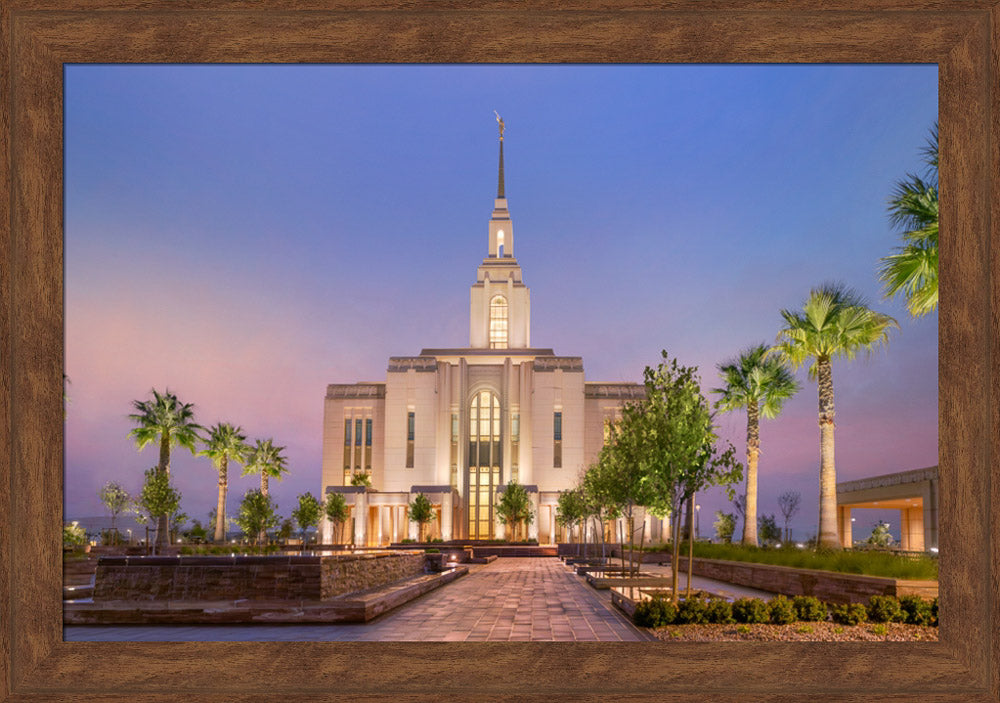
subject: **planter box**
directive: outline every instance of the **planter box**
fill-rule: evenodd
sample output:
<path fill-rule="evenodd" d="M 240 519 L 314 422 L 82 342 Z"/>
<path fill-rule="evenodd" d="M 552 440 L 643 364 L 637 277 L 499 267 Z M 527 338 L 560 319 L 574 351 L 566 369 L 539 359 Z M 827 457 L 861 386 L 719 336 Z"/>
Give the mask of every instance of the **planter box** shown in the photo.
<path fill-rule="evenodd" d="M 938 596 L 938 582 L 927 580 L 910 580 L 763 564 L 748 562 L 695 558 L 693 562 L 694 575 L 790 596 L 801 595 L 814 596 L 826 602 L 839 604 L 852 603 L 866 603 L 872 595 L 916 595 L 930 599 Z M 681 572 L 686 572 L 688 566 L 686 557 L 682 557 L 679 564 Z"/>

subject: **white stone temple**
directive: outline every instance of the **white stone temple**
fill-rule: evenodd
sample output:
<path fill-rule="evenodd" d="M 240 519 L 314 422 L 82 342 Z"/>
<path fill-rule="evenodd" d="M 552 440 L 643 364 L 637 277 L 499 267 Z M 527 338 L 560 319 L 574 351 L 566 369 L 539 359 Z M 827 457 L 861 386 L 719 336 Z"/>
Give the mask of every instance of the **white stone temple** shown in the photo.
<path fill-rule="evenodd" d="M 530 293 L 515 255 L 514 231 L 504 187 L 503 122 L 500 126 L 498 189 L 488 225 L 487 254 L 479 266 L 470 291 L 470 346 L 462 348 L 425 348 L 416 356 L 390 357 L 385 381 L 328 385 L 325 396 L 321 493 L 343 493 L 352 512 L 343 536 L 357 545 L 379 546 L 417 536 L 418 526 L 408 521 L 407 506 L 419 492 L 430 498 L 438 518 L 425 529 L 425 538 L 472 540 L 502 538 L 504 528 L 494 516 L 494 503 L 508 481 L 527 486 L 536 513 L 528 534 L 544 545 L 565 538 L 555 521 L 558 492 L 575 486 L 583 470 L 595 460 L 606 436 L 607 423 L 620 417 L 622 404 L 645 396 L 642 384 L 585 382 L 582 357 L 555 355 L 552 349 L 531 346 Z M 369 473 L 371 489 L 350 485 L 353 474 Z M 322 525 L 324 542 L 333 541 L 333 525 Z"/>

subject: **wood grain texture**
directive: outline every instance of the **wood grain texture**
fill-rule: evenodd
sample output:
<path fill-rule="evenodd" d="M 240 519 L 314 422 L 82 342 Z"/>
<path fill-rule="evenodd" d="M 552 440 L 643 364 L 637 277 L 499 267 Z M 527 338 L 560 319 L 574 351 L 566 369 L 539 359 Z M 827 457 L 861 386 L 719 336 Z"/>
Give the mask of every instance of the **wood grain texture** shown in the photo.
<path fill-rule="evenodd" d="M 256 3 L 15 0 L 0 5 L 1 125 L 5 139 L 0 178 L 7 187 L 0 269 L 0 384 L 5 422 L 0 429 L 0 656 L 0 699 L 18 700 L 226 701 L 319 700 L 515 700 L 536 701 L 861 700 L 986 701 L 1000 699 L 998 585 L 1000 480 L 994 479 L 1000 397 L 993 359 L 1000 358 L 999 287 L 1000 191 L 997 187 L 1000 101 L 1000 22 L 995 1 L 953 2 L 942 0 L 880 3 L 877 11 L 860 2 L 815 2 L 788 12 L 786 3 L 761 2 L 749 10 L 732 2 L 499 2 L 482 9 L 477 2 L 274 2 L 262 11 Z M 62 64 L 66 62 L 165 62 L 182 62 L 781 62 L 937 62 L 940 67 L 942 238 L 939 382 L 942 576 L 942 642 L 935 644 L 851 643 L 428 644 L 424 643 L 65 643 L 60 640 L 59 507 L 50 497 L 62 489 Z"/>

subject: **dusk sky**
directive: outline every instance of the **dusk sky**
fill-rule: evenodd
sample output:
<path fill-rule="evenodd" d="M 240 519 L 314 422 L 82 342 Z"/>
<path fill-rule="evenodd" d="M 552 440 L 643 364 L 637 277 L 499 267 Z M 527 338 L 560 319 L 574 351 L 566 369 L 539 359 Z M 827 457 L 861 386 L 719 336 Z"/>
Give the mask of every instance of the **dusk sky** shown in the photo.
<path fill-rule="evenodd" d="M 899 243 L 885 213 L 895 180 L 924 170 L 920 152 L 937 117 L 937 66 L 69 66 L 65 69 L 65 255 L 67 412 L 65 518 L 104 514 L 96 490 L 111 479 L 137 492 L 145 469 L 157 464 L 156 447 L 139 452 L 129 438 L 131 402 L 167 388 L 195 406 L 196 420 L 206 426 L 226 420 L 286 448 L 290 474 L 270 487 L 284 517 L 305 490 L 320 495 L 323 400 L 328 382 L 384 381 L 388 356 L 468 344 L 469 287 L 485 254 L 497 174 L 497 110 L 505 120 L 506 191 L 516 235 L 515 250 L 532 300 L 532 345 L 583 358 L 587 381 L 638 381 L 662 350 L 699 369 L 705 391 L 720 384 L 715 366 L 752 343 L 774 341 L 782 308 L 800 308 L 811 287 L 833 280 L 852 286 L 900 323 L 886 348 L 869 358 L 833 362 L 838 481 L 938 464 L 937 314 L 913 320 L 900 300 L 884 301 L 876 277 L 877 261 Z M 802 507 L 792 523 L 799 540 L 816 531 L 818 496 L 819 437 L 816 384 L 798 371 L 803 388 L 777 419 L 762 423 L 758 511 L 780 516 L 776 496 L 788 489 L 802 492 Z M 216 502 L 216 471 L 209 461 L 177 448 L 170 467 L 185 513 L 204 522 Z M 856 511 L 855 538 L 866 536 L 880 516 L 898 537 L 898 512 Z M 720 489 L 701 495 L 701 534 L 709 534 L 715 509 L 732 510 Z M 746 414 L 721 415 L 721 432 L 744 456 Z M 229 514 L 259 480 L 230 470 Z"/>

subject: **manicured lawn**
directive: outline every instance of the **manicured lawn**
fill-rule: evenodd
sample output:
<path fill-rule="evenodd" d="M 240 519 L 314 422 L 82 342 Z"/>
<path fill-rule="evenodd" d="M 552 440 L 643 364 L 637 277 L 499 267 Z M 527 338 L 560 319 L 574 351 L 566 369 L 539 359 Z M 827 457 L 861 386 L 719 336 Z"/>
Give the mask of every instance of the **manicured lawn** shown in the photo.
<path fill-rule="evenodd" d="M 873 551 L 818 552 L 794 547 L 770 548 L 753 548 L 732 544 L 717 544 L 696 542 L 694 546 L 695 558 L 704 558 L 763 563 L 790 567 L 819 569 L 847 573 L 907 579 L 937 580 L 938 576 L 938 560 L 929 556 L 913 557 L 895 555 L 891 552 Z M 669 545 L 648 549 L 648 551 L 669 550 Z M 681 546 L 681 556 L 687 555 L 687 543 Z"/>

